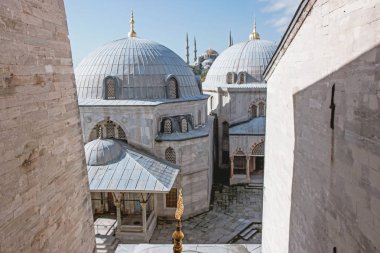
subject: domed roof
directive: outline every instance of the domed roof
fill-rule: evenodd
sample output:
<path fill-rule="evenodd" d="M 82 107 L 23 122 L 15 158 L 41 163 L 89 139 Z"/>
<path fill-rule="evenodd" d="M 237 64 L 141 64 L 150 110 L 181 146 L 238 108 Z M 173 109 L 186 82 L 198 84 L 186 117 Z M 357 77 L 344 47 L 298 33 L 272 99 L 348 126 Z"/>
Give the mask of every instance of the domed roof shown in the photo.
<path fill-rule="evenodd" d="M 180 98 L 197 96 L 201 94 L 193 73 L 189 66 L 176 54 L 165 46 L 152 41 L 135 37 L 129 37 L 105 44 L 94 51 L 84 58 L 75 70 L 75 75 L 77 88 L 78 98 L 83 99 L 89 98 L 96 99 L 102 99 L 104 92 L 103 86 L 105 78 L 109 76 L 116 77 L 118 99 L 148 99 L 167 98 L 167 79 L 171 76 L 177 80 L 178 88 L 178 93 Z"/>
<path fill-rule="evenodd" d="M 276 45 L 270 41 L 257 39 L 253 39 L 236 44 L 228 48 L 217 57 L 207 74 L 205 84 L 226 84 L 227 73 L 233 72 L 237 74 L 240 72 L 247 72 L 246 83 L 262 82 L 263 78 L 262 74 L 276 49 Z"/>
<path fill-rule="evenodd" d="M 117 140 L 109 139 L 100 139 L 100 138 L 90 142 L 85 145 L 85 151 L 86 161 L 87 165 L 94 166 L 98 166 L 110 164 L 119 161 L 123 156 L 123 151 L 122 147 Z"/>

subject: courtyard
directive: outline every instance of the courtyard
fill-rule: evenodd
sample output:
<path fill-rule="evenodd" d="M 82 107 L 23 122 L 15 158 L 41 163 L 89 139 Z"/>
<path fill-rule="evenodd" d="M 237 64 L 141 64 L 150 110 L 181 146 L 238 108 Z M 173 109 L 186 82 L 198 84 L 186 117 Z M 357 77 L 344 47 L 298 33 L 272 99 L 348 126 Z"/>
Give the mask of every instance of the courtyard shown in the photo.
<path fill-rule="evenodd" d="M 224 244 L 228 243 L 245 244 L 261 244 L 261 229 L 263 197 L 262 177 L 258 180 L 254 180 L 251 184 L 243 185 L 228 186 L 217 184 L 213 185 L 212 198 L 212 202 L 209 211 L 182 221 L 182 228 L 185 235 L 183 242 L 187 244 Z M 156 244 L 162 244 L 171 243 L 171 236 L 175 228 L 175 221 L 159 219 L 158 223 L 150 242 Z"/>

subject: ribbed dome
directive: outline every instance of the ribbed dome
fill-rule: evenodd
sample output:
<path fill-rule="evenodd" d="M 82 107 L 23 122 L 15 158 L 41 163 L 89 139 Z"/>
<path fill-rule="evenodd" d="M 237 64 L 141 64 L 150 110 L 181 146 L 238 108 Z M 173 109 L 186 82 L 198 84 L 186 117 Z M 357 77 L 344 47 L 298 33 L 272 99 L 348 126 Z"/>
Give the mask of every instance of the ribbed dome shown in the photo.
<path fill-rule="evenodd" d="M 85 151 L 86 161 L 87 165 L 94 166 L 98 166 L 110 164 L 118 161 L 122 158 L 123 154 L 123 150 L 121 146 L 117 140 L 109 139 L 97 139 L 90 142 L 85 145 Z"/>
<path fill-rule="evenodd" d="M 262 82 L 263 78 L 262 74 L 264 70 L 275 51 L 276 47 L 274 43 L 264 40 L 254 39 L 236 44 L 228 48 L 219 55 L 214 62 L 207 74 L 205 84 L 226 84 L 227 73 L 234 72 L 237 74 L 240 72 L 247 72 L 247 76 L 246 83 Z"/>
<path fill-rule="evenodd" d="M 167 97 L 167 87 L 166 78 L 170 75 L 174 75 L 178 83 L 178 93 L 180 98 L 196 96 L 201 95 L 199 88 L 192 71 L 180 57 L 172 51 L 164 46 L 152 41 L 135 37 L 118 40 L 111 42 L 100 47 L 88 55 L 79 65 L 75 70 L 75 74 L 78 94 L 79 99 L 91 98 L 96 99 L 103 99 L 103 89 L 105 77 L 110 76 L 117 77 L 117 81 L 119 86 L 118 91 L 119 92 L 118 99 L 154 99 Z"/>

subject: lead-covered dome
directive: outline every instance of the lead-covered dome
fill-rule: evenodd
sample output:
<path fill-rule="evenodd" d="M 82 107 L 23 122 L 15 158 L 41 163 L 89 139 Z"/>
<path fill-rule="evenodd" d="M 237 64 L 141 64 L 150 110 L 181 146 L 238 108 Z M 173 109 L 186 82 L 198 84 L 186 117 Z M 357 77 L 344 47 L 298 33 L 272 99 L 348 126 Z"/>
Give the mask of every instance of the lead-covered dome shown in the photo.
<path fill-rule="evenodd" d="M 111 164 L 116 162 L 120 160 L 123 156 L 123 150 L 118 140 L 110 139 L 103 139 L 99 138 L 90 142 L 85 145 L 85 151 L 86 161 L 87 165 L 94 166 L 98 166 Z"/>
<path fill-rule="evenodd" d="M 228 48 L 220 54 L 218 58 L 215 60 L 207 74 L 205 82 L 207 84 L 221 84 L 246 83 L 263 82 L 263 72 L 274 53 L 276 48 L 275 44 L 266 40 L 261 40 L 257 37 L 245 42 L 238 43 Z"/>
<path fill-rule="evenodd" d="M 75 70 L 78 98 L 81 99 L 107 99 L 107 95 L 112 99 L 150 99 L 183 98 L 197 96 L 201 94 L 198 84 L 192 71 L 188 65 L 176 54 L 165 46 L 152 41 L 135 37 L 129 37 L 108 43 L 98 48 L 81 61 L 79 65 Z M 175 87 L 170 91 L 169 86 Z"/>

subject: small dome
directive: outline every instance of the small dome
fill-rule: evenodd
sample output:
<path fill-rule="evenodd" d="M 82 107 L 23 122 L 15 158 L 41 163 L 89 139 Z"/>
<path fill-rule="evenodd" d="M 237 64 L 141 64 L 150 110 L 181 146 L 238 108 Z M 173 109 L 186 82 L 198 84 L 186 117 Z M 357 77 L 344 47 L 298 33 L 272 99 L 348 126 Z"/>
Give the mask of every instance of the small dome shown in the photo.
<path fill-rule="evenodd" d="M 135 37 L 129 37 L 105 44 L 94 51 L 84 58 L 75 70 L 75 74 L 78 98 L 83 99 L 89 98 L 94 99 L 102 99 L 104 92 L 103 88 L 106 77 L 110 76 L 116 78 L 117 85 L 118 99 L 163 99 L 167 98 L 167 79 L 171 76 L 175 78 L 178 83 L 178 92 L 180 98 L 191 97 L 201 95 L 191 68 L 175 53 L 166 47 L 153 41 Z"/>
<path fill-rule="evenodd" d="M 236 74 L 243 72 L 247 73 L 246 83 L 263 82 L 263 72 L 274 53 L 276 49 L 276 45 L 270 41 L 257 39 L 253 39 L 251 40 L 236 44 L 228 48 L 217 57 L 207 74 L 205 84 L 226 84 L 226 77 L 229 72 L 233 72 Z"/>
<path fill-rule="evenodd" d="M 124 152 L 122 147 L 119 141 L 111 139 L 100 139 L 100 138 L 90 142 L 85 145 L 85 151 L 86 161 L 87 165 L 94 166 L 98 166 L 110 164 L 119 161 L 122 157 Z"/>

